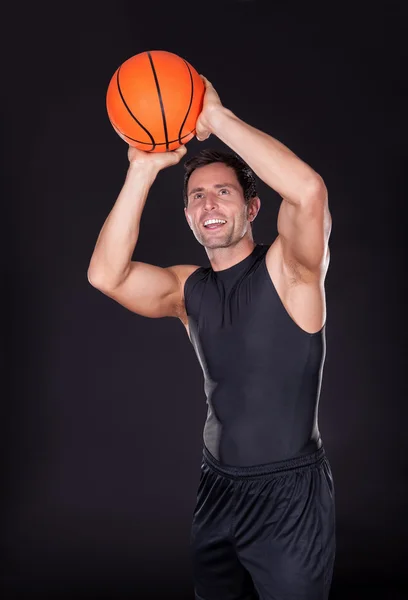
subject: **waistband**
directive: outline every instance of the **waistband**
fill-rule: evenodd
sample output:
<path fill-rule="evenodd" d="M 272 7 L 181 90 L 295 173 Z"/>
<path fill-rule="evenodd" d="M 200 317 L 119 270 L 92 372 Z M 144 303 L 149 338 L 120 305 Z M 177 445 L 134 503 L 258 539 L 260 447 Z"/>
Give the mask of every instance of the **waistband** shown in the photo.
<path fill-rule="evenodd" d="M 239 478 L 258 477 L 275 474 L 283 474 L 286 472 L 297 470 L 312 466 L 316 466 L 324 460 L 326 456 L 325 451 L 323 446 L 315 452 L 310 454 L 286 460 L 251 466 L 235 466 L 222 464 L 211 454 L 205 446 L 203 448 L 203 460 L 211 469 L 222 475 L 233 478 Z"/>

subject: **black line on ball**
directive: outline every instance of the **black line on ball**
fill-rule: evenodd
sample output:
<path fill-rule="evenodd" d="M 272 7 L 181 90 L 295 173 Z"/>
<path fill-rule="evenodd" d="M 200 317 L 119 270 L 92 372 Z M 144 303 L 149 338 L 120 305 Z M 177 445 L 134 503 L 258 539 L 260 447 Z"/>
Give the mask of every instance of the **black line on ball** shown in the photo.
<path fill-rule="evenodd" d="M 170 140 L 167 142 L 158 142 L 154 144 L 154 145 L 147 142 L 141 141 L 131 137 L 124 133 L 115 125 L 115 127 L 121 135 L 122 135 L 130 140 L 131 140 L 143 145 L 153 145 L 153 147 L 164 145 L 169 145 L 173 143 L 178 142 L 180 143 L 180 139 Z M 195 134 L 195 129 L 192 130 L 192 131 L 182 136 L 181 139 L 182 140 L 187 137 L 192 133 Z"/>
<path fill-rule="evenodd" d="M 156 145 L 155 141 L 153 137 L 146 127 L 145 128 L 132 112 L 127 103 L 123 95 L 121 88 L 119 79 L 119 75 L 121 68 L 122 67 L 119 67 L 116 78 L 118 90 L 119 93 L 123 103 L 127 110 L 131 116 L 136 122 L 147 134 L 151 140 L 151 143 L 153 147 L 153 150 Z M 130 139 L 134 139 L 132 137 L 126 136 Z M 146 142 L 142 142 L 140 143 L 144 143 Z"/>
<path fill-rule="evenodd" d="M 164 106 L 158 79 L 151 54 L 148 50 L 147 52 L 148 56 L 151 66 L 155 81 L 161 109 L 163 122 L 164 131 L 166 143 L 166 150 L 168 150 L 169 145 L 166 119 Z"/>
<path fill-rule="evenodd" d="M 187 119 L 190 111 L 191 109 L 194 91 L 194 84 L 192 74 L 189 66 L 187 62 L 183 59 L 188 69 L 190 77 L 191 85 L 191 91 L 189 104 L 188 109 L 180 128 L 179 133 L 178 140 L 179 138 L 179 143 L 182 144 L 181 137 L 182 130 Z"/>

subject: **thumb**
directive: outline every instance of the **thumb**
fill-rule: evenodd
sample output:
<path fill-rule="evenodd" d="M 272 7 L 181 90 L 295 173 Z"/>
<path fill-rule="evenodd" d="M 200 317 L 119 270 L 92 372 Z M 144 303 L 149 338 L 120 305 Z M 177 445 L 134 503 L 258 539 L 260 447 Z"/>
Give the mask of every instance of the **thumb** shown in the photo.
<path fill-rule="evenodd" d="M 203 120 L 200 115 L 196 123 L 196 139 L 201 142 L 206 140 L 210 136 L 210 132 L 203 121 Z"/>
<path fill-rule="evenodd" d="M 184 144 L 173 151 L 172 153 L 174 157 L 174 162 L 176 163 L 180 161 L 182 157 L 186 154 L 187 150 L 186 146 Z"/>
<path fill-rule="evenodd" d="M 204 141 L 210 137 L 210 132 L 203 130 L 199 129 L 201 130 L 196 130 L 196 138 L 199 142 L 203 142 Z"/>
<path fill-rule="evenodd" d="M 213 87 L 211 83 L 204 75 L 200 74 L 200 76 L 202 80 L 206 86 L 211 87 L 209 86 Z"/>

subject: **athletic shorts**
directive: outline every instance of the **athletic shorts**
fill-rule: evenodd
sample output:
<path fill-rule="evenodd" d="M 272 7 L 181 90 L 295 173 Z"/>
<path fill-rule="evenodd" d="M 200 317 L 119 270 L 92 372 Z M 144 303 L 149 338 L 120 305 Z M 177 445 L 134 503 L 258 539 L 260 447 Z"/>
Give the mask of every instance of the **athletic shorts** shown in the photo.
<path fill-rule="evenodd" d="M 204 446 L 200 478 L 192 523 L 191 536 L 192 567 L 196 600 L 327 600 L 331 584 L 335 554 L 335 514 L 333 482 L 329 463 L 323 447 L 313 454 L 299 458 L 257 466 L 237 467 L 222 465 Z"/>

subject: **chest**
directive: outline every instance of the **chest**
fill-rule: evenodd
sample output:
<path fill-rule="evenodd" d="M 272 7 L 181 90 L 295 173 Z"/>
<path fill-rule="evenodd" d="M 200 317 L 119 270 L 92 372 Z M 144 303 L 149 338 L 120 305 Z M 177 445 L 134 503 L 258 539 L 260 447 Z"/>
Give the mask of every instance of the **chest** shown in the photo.
<path fill-rule="evenodd" d="M 269 280 L 261 282 L 255 278 L 248 278 L 230 285 L 203 286 L 199 296 L 200 300 L 189 314 L 187 328 L 191 341 L 200 355 L 214 358 L 218 363 L 239 364 L 249 363 L 252 356 L 272 355 L 280 351 L 282 344 L 281 340 L 286 335 L 282 321 L 282 306 Z"/>

